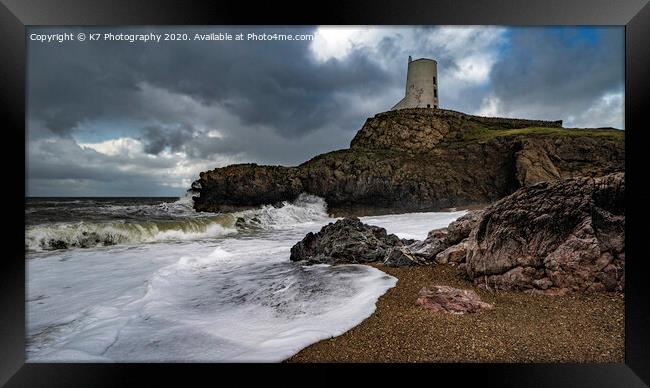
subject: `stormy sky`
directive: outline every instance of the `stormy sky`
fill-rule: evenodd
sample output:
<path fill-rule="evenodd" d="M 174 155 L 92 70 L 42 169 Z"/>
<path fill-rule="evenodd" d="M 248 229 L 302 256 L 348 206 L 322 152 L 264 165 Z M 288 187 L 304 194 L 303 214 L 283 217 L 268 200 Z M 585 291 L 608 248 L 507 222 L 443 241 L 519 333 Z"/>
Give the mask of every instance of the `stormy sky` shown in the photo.
<path fill-rule="evenodd" d="M 320 153 L 346 147 L 366 118 L 389 109 L 403 97 L 408 55 L 437 59 L 440 107 L 479 115 L 557 120 L 564 120 L 565 127 L 624 127 L 624 29 L 617 27 L 544 28 L 466 27 L 230 27 L 28 28 L 27 196 L 182 196 L 199 172 L 234 163 L 250 162 L 289 165 L 299 164 Z M 313 34 L 313 41 L 168 41 L 164 42 L 90 41 L 39 42 L 28 39 L 30 34 L 65 33 L 187 33 L 191 40 L 195 33 L 245 33 Z"/>

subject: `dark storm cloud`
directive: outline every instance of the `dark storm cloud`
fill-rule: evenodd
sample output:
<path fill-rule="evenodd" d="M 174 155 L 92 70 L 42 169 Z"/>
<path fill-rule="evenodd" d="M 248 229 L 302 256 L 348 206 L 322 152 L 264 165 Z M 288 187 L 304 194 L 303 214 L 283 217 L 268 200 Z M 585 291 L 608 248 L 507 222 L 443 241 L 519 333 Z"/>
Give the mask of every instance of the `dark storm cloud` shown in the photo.
<path fill-rule="evenodd" d="M 101 44 L 89 46 L 74 42 L 59 45 L 32 43 L 28 45 L 28 111 L 30 118 L 41 120 L 51 130 L 57 133 L 68 133 L 84 120 L 99 118 L 118 112 L 132 114 L 138 111 L 132 103 L 133 92 L 138 90 L 137 83 L 140 75 L 130 69 L 129 56 L 122 58 L 116 54 L 104 53 L 105 45 Z M 50 29 L 36 29 L 40 31 L 53 31 Z"/>
<path fill-rule="evenodd" d="M 173 128 L 166 128 L 158 126 L 148 126 L 143 128 L 142 130 L 144 141 L 144 151 L 150 154 L 158 154 L 168 147 L 173 152 L 181 151 L 184 144 L 193 137 L 194 129 L 188 125 L 181 125 Z"/>
<path fill-rule="evenodd" d="M 300 135 L 314 130 L 336 117 L 338 112 L 347 109 L 336 100 L 336 93 L 370 91 L 380 86 L 388 76 L 365 56 L 355 55 L 344 62 L 332 61 L 321 64 L 314 63 L 308 56 L 307 44 L 298 43 L 262 42 L 244 44 L 231 42 L 206 51 L 204 46 L 197 43 L 184 49 L 194 54 L 173 56 L 165 61 L 168 66 L 156 68 L 146 79 L 155 85 L 194 97 L 208 104 L 219 103 L 240 119 L 244 125 L 262 125 L 270 126 L 283 135 L 290 136 Z M 151 61 L 164 53 L 157 51 L 146 61 Z M 182 69 L 183 75 L 179 75 L 177 69 Z"/>
<path fill-rule="evenodd" d="M 506 111 L 519 112 L 530 112 L 531 116 L 565 119 L 570 116 L 579 114 L 590 107 L 596 99 L 609 92 L 623 92 L 624 46 L 624 32 L 622 28 L 602 28 L 596 29 L 563 27 L 565 28 L 518 28 L 511 31 L 510 42 L 507 49 L 494 66 L 491 76 L 491 83 L 494 96 L 498 97 Z"/>
<path fill-rule="evenodd" d="M 345 109 L 336 98 L 336 93 L 371 91 L 384 81 L 387 76 L 378 66 L 361 55 L 353 55 L 348 61 L 333 61 L 317 64 L 309 57 L 308 42 L 212 42 L 192 41 L 154 44 L 115 42 L 95 42 L 91 44 L 72 42 L 61 45 L 30 45 L 30 116 L 43 121 L 48 128 L 58 133 L 68 133 L 87 120 L 110 119 L 116 117 L 149 120 L 153 117 L 164 125 L 188 125 L 184 118 L 149 106 L 143 111 L 139 85 L 146 83 L 182 95 L 190 96 L 208 105 L 217 103 L 232 113 L 245 125 L 265 124 L 284 136 L 299 136 L 321 127 Z M 160 131 L 146 129 L 143 136 L 149 136 L 150 150 L 156 150 L 165 142 Z M 278 33 L 309 33 L 310 29 L 279 30 Z M 214 30 L 186 30 L 190 35 Z M 188 139 L 175 130 L 175 140 Z M 138 28 L 138 32 L 157 31 Z M 229 32 L 247 31 L 234 29 Z"/>

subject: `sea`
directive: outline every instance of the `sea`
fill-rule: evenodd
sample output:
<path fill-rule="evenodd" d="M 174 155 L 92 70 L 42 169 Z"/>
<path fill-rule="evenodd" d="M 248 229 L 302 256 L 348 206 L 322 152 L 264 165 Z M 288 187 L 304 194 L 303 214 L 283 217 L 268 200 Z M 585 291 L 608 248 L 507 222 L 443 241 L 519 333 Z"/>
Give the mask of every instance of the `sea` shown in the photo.
<path fill-rule="evenodd" d="M 373 313 L 379 297 L 396 285 L 397 279 L 375 268 L 363 265 L 307 265 L 289 260 L 290 248 L 309 232 L 316 232 L 337 218 L 328 216 L 326 202 L 321 198 L 303 194 L 293 202 L 230 213 L 194 212 L 191 198 L 27 198 L 25 208 L 26 296 L 27 362 L 281 362 L 312 343 L 339 335 L 359 324 Z M 363 222 L 383 227 L 402 238 L 424 239 L 429 230 L 445 226 L 466 212 L 450 211 L 360 217 Z"/>

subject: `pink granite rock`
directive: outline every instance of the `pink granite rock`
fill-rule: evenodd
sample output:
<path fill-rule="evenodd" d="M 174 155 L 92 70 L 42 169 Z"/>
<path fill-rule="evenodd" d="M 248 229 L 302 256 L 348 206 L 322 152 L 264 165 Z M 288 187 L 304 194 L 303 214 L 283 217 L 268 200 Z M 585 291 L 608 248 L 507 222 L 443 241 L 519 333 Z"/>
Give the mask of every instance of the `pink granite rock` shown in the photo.
<path fill-rule="evenodd" d="M 459 289 L 448 286 L 431 285 L 430 287 L 423 287 L 420 291 L 420 297 L 417 299 L 416 304 L 428 309 L 438 312 L 446 312 L 456 314 L 474 313 L 484 310 L 488 310 L 494 307 L 490 304 L 482 301 L 475 291 Z"/>

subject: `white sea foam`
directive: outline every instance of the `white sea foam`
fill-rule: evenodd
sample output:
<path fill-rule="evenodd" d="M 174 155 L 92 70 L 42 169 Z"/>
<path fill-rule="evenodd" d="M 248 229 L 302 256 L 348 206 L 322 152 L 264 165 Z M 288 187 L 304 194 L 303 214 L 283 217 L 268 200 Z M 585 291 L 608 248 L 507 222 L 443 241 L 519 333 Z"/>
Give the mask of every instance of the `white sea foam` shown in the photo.
<path fill-rule="evenodd" d="M 458 218 L 467 213 L 464 209 L 463 211 L 441 212 L 431 212 L 409 213 L 367 217 L 359 218 L 365 223 L 382 227 L 386 229 L 388 233 L 395 233 L 399 238 L 424 240 L 430 230 L 445 227 Z"/>
<path fill-rule="evenodd" d="M 32 253 L 27 261 L 27 294 L 28 360 L 61 362 L 134 361 L 195 361 L 199 362 L 250 361 L 274 362 L 283 360 L 316 341 L 341 334 L 358 324 L 374 312 L 376 300 L 396 283 L 396 279 L 372 267 L 356 265 L 330 266 L 326 265 L 306 266 L 288 261 L 290 247 L 311 231 L 316 231 L 332 220 L 324 215 L 324 204 L 317 199 L 304 198 L 280 208 L 270 207 L 237 214 L 252 230 L 205 239 L 184 240 L 176 238 L 147 244 L 122 245 Z M 431 229 L 445 225 L 463 213 L 462 212 L 408 214 L 361 218 L 366 222 L 386 227 L 389 232 L 404 236 L 423 237 Z"/>
<path fill-rule="evenodd" d="M 287 260 L 292 241 L 257 239 L 244 240 L 226 239 L 218 246 L 197 246 L 193 243 L 170 245 L 164 243 L 114 251 L 108 256 L 97 250 L 73 251 L 29 261 L 28 270 L 30 287 L 28 293 L 29 359 L 33 361 L 188 361 L 281 361 L 313 342 L 341 334 L 359 323 L 374 311 L 377 298 L 394 285 L 397 280 L 373 268 L 362 266 L 325 266 L 305 267 Z M 173 254 L 182 255 L 174 261 Z"/>
<path fill-rule="evenodd" d="M 197 219 L 187 219 L 176 221 L 158 221 L 128 222 L 120 221 L 96 223 L 88 223 L 84 222 L 51 224 L 28 227 L 26 231 L 25 244 L 27 251 L 39 251 L 56 249 L 81 248 L 126 244 L 132 244 L 176 240 L 189 240 L 219 237 L 237 232 L 232 217 L 216 217 Z"/>
<path fill-rule="evenodd" d="M 321 223 L 331 221 L 327 213 L 327 206 L 325 200 L 319 197 L 305 194 L 301 194 L 294 202 L 284 201 L 279 207 L 268 205 L 260 207 L 262 208 L 235 213 L 235 216 L 243 218 L 248 225 L 258 226 L 264 229 L 277 229 L 290 227 L 298 225 Z"/>
<path fill-rule="evenodd" d="M 325 201 L 321 198 L 302 194 L 295 202 L 283 202 L 281 207 L 265 206 L 256 209 L 221 215 L 198 213 L 191 208 L 191 198 L 184 197 L 175 202 L 168 204 L 132 206 L 111 206 L 116 214 L 132 214 L 137 211 L 144 219 L 139 221 L 71 222 L 29 226 L 26 231 L 25 246 L 28 251 L 38 251 L 73 248 L 84 248 L 113 245 L 147 243 L 152 242 L 193 240 L 219 237 L 237 233 L 237 227 L 264 229 L 273 229 L 284 228 L 307 223 L 321 223 L 328 220 Z M 161 212 L 172 215 L 172 219 L 148 220 L 147 217 L 161 216 Z M 127 211 L 123 208 L 134 208 Z M 192 217 L 182 217 L 188 214 Z"/>

